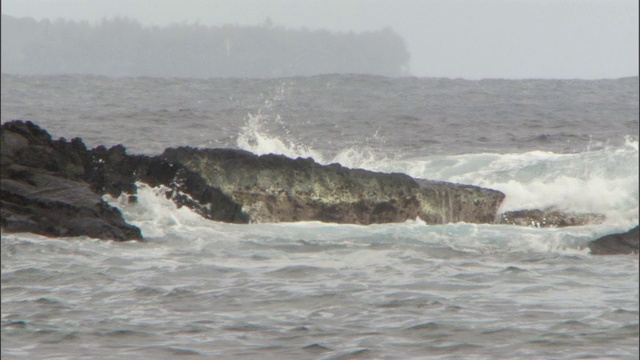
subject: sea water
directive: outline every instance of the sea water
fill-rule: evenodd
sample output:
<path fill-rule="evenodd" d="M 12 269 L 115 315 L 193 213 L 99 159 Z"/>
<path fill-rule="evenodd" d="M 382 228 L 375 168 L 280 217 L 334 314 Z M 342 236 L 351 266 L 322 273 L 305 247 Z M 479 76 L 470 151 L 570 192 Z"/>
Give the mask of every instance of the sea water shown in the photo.
<path fill-rule="evenodd" d="M 314 222 L 236 225 L 209 221 L 165 199 L 162 189 L 139 183 L 137 204 L 106 197 L 131 223 L 140 227 L 146 241 L 121 243 L 80 237 L 55 239 L 31 234 L 2 234 L 2 358 L 118 358 L 325 359 L 485 359 L 504 358 L 561 359 L 606 358 L 629 359 L 638 358 L 638 256 L 591 256 L 585 244 L 600 236 L 638 225 L 638 77 L 612 80 L 462 80 L 339 75 L 278 79 L 174 79 L 73 76 L 30 77 L 2 75 L 2 122 L 15 119 L 32 120 L 57 137 L 82 137 L 88 146 L 124 144 L 133 154 L 158 154 L 170 146 L 224 147 L 241 148 L 259 154 L 273 153 L 383 172 L 401 172 L 416 177 L 478 185 L 500 190 L 507 195 L 500 211 L 552 207 L 568 211 L 605 213 L 604 224 L 564 228 L 548 228 L 458 223 L 431 226 L 416 218 L 399 224 L 343 225 Z"/>

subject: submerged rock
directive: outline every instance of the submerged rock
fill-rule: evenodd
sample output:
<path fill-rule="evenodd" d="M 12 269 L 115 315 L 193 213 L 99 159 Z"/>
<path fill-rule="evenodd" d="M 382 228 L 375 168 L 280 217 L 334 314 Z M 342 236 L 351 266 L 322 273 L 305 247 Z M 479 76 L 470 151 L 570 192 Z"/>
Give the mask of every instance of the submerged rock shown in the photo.
<path fill-rule="evenodd" d="M 591 254 L 598 255 L 634 254 L 638 254 L 640 251 L 640 231 L 639 226 L 637 226 L 624 233 L 619 233 L 607 235 L 593 241 L 588 244 Z"/>
<path fill-rule="evenodd" d="M 547 227 L 559 227 L 578 226 L 594 224 L 602 224 L 605 220 L 605 215 L 594 213 L 583 213 L 565 212 L 555 209 L 546 209 L 542 210 L 536 209 L 531 210 L 523 210 L 503 212 L 500 216 L 499 223 L 504 224 L 544 228 Z"/>

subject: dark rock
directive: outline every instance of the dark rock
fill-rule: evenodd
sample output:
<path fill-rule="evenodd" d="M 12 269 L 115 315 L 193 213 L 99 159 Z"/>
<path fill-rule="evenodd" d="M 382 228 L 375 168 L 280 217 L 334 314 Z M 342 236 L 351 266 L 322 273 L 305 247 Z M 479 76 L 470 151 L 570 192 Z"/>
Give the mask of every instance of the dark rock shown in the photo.
<path fill-rule="evenodd" d="M 103 146 L 88 151 L 82 140 L 75 138 L 69 142 L 65 139 L 53 140 L 49 134 L 31 122 L 14 121 L 3 124 L 1 136 L 2 186 L 2 226 L 5 231 L 27 231 L 52 236 L 69 236 L 76 234 L 120 240 L 141 238 L 140 232 L 131 232 L 117 209 L 107 211 L 110 207 L 99 196 L 107 193 L 115 197 L 123 193 L 136 194 L 136 181 L 143 181 L 152 186 L 165 185 L 169 190 L 166 194 L 180 206 L 187 205 L 206 218 L 213 220 L 242 223 L 248 222 L 247 216 L 242 212 L 240 207 L 218 189 L 208 186 L 199 174 L 190 171 L 179 164 L 172 164 L 159 157 L 136 156 L 128 155 L 122 144 L 108 149 Z M 8 199 L 22 202 L 22 206 L 18 207 Z M 115 227 L 108 231 L 103 222 Z M 75 209 L 72 213 L 65 210 L 70 206 Z M 92 215 L 82 213 L 92 209 Z M 92 216 L 99 220 L 91 220 Z"/>
<path fill-rule="evenodd" d="M 141 239 L 140 229 L 125 223 L 118 209 L 112 207 L 105 203 L 99 195 L 90 190 L 87 184 L 55 176 L 42 172 L 30 170 L 15 165 L 3 171 L 2 184 L 0 192 L 1 196 L 2 227 L 5 231 L 14 232 L 30 232 L 50 236 L 79 236 L 84 235 L 96 238 L 118 240 Z"/>
<path fill-rule="evenodd" d="M 100 195 L 109 194 L 115 197 L 126 194 L 134 200 L 138 182 L 167 187 L 166 196 L 180 206 L 187 206 L 208 219 L 234 223 L 263 222 L 317 221 L 362 224 L 400 222 L 419 217 L 428 223 L 468 222 L 473 223 L 493 223 L 504 196 L 501 192 L 478 187 L 418 179 L 402 174 L 387 174 L 343 167 L 337 164 L 323 166 L 310 159 L 292 159 L 278 155 L 258 156 L 242 150 L 180 148 L 167 150 L 160 156 L 129 155 L 121 144 L 108 149 L 103 146 L 88 150 L 79 138 L 52 140 L 49 134 L 31 122 L 13 121 L 2 125 L 0 160 L 2 164 L 2 227 L 4 231 L 27 231 L 52 236 L 70 236 L 83 235 L 120 240 L 141 238 L 139 229 L 125 223 L 119 211 L 102 200 Z"/>
<path fill-rule="evenodd" d="M 559 227 L 578 226 L 594 224 L 600 224 L 604 222 L 605 216 L 601 214 L 591 213 L 583 213 L 565 212 L 555 209 L 546 209 L 542 210 L 536 209 L 531 210 L 523 210 L 503 212 L 500 216 L 499 223 L 504 224 L 525 226 L 534 227 Z"/>
<path fill-rule="evenodd" d="M 365 224 L 399 222 L 419 217 L 429 223 L 443 223 L 464 221 L 474 223 L 494 223 L 497 210 L 504 197 L 501 192 L 472 186 L 415 179 L 403 174 L 388 174 L 356 169 L 349 169 L 336 164 L 323 166 L 310 159 L 292 159 L 279 155 L 268 155 L 258 156 L 242 150 L 222 149 L 198 149 L 182 147 L 175 149 L 167 149 L 161 156 L 174 164 L 182 164 L 188 169 L 201 175 L 209 185 L 217 187 L 240 205 L 251 221 L 262 222 L 322 221 L 327 222 Z"/>
<path fill-rule="evenodd" d="M 150 157 L 138 155 L 127 155 L 123 146 L 117 145 L 108 150 L 103 147 L 99 147 L 91 151 L 91 161 L 87 168 L 87 172 L 85 178 L 98 192 L 116 197 L 123 193 L 134 194 L 137 190 L 135 183 L 139 181 L 152 186 L 162 185 L 168 188 L 167 197 L 172 199 L 178 206 L 188 206 L 207 219 L 226 222 L 241 223 L 248 223 L 248 218 L 241 210 L 240 206 L 218 188 L 207 184 L 200 174 L 185 168 L 182 164 L 170 162 L 160 157 Z"/>
<path fill-rule="evenodd" d="M 50 135 L 31 122 L 14 121 L 2 125 L 0 136 L 1 149 L 0 194 L 1 215 L 0 220 L 3 231 L 12 232 L 31 232 L 48 236 L 86 236 L 103 239 L 123 240 L 142 239 L 140 229 L 125 222 L 119 210 L 108 205 L 82 178 L 84 174 L 84 163 L 90 156 L 79 138 L 69 143 L 63 140 L 52 141 Z"/>
<path fill-rule="evenodd" d="M 640 233 L 639 226 L 636 226 L 627 232 L 607 235 L 590 242 L 588 245 L 592 255 L 605 255 L 628 254 L 638 254 L 640 251 Z"/>
<path fill-rule="evenodd" d="M 422 215 L 420 216 L 425 222 L 430 223 L 469 222 L 467 223 L 495 223 L 497 219 L 497 212 L 505 196 L 504 194 L 498 191 L 475 186 L 458 184 L 420 179 L 415 179 L 419 184 L 421 189 L 419 197 L 422 205 Z"/>

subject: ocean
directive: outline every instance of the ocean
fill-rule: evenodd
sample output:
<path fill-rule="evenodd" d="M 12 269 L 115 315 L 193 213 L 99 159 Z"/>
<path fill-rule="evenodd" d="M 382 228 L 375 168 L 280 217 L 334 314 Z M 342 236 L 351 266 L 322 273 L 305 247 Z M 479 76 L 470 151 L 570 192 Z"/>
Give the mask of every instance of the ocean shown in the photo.
<path fill-rule="evenodd" d="M 170 359 L 184 357 L 195 359 L 637 359 L 639 354 L 639 260 L 637 255 L 591 256 L 585 244 L 601 235 L 628 230 L 639 222 L 639 77 L 605 80 L 474 80 L 356 75 L 329 75 L 272 79 L 200 79 L 116 78 L 89 76 L 22 76 L 2 74 L 1 81 L 1 121 L 32 120 L 56 137 L 81 137 L 88 146 L 124 144 L 130 154 L 157 155 L 166 148 L 180 146 L 240 148 L 259 154 L 273 153 L 383 172 L 399 172 L 422 178 L 476 185 L 500 190 L 507 195 L 501 211 L 553 207 L 567 211 L 603 213 L 607 220 L 602 224 L 563 228 L 457 223 L 429 225 L 416 218 L 403 223 L 362 226 L 312 222 L 243 225 L 212 222 L 165 199 L 161 190 L 139 182 L 138 203 L 105 198 L 143 231 L 145 242 L 112 242 L 83 237 L 54 239 L 28 233 L 2 234 L 2 359 Z"/>

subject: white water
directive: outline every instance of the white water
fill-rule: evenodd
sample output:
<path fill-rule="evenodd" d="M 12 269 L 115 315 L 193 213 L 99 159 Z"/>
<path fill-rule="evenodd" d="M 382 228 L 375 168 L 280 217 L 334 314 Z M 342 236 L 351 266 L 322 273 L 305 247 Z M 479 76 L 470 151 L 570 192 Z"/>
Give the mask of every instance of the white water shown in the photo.
<path fill-rule="evenodd" d="M 545 151 L 533 151 L 522 153 L 499 154 L 491 153 L 439 156 L 429 156 L 400 159 L 377 155 L 370 146 L 355 146 L 339 150 L 332 159 L 309 147 L 291 140 L 288 133 L 275 136 L 267 133 L 264 129 L 265 123 L 272 121 L 271 117 L 261 114 L 257 116 L 248 115 L 246 123 L 238 137 L 237 144 L 240 148 L 260 155 L 273 153 L 287 156 L 291 158 L 310 157 L 322 164 L 339 163 L 346 167 L 367 169 L 372 171 L 405 173 L 413 177 L 475 185 L 502 191 L 507 196 L 500 211 L 553 208 L 568 211 L 605 214 L 608 224 L 634 225 L 638 223 L 639 173 L 639 160 L 638 141 L 627 137 L 623 145 L 618 147 L 605 146 L 596 150 L 587 149 L 578 153 L 561 154 Z M 381 140 L 375 136 L 365 142 Z M 280 116 L 276 116 L 276 121 L 281 122 Z"/>
<path fill-rule="evenodd" d="M 497 225 L 453 224 L 430 226 L 418 220 L 403 223 L 366 226 L 329 224 L 315 222 L 238 225 L 210 222 L 164 198 L 163 189 L 139 184 L 138 204 L 109 199 L 123 211 L 127 220 L 141 228 L 146 241 L 119 243 L 82 238 L 50 239 L 30 234 L 2 234 L 3 313 L 3 358 L 149 358 L 168 359 L 187 354 L 194 358 L 256 359 L 343 358 L 479 358 L 633 358 L 637 356 L 638 296 L 639 265 L 637 256 L 590 257 L 584 245 L 594 237 L 620 229 L 616 224 L 559 229 L 542 229 Z"/>
<path fill-rule="evenodd" d="M 170 145 L 238 147 L 260 154 L 274 153 L 378 171 L 407 173 L 413 176 L 480 185 L 501 190 L 507 195 L 503 210 L 552 206 L 573 211 L 605 212 L 605 224 L 553 229 L 467 224 L 427 225 L 420 220 L 369 226 L 328 224 L 316 222 L 238 225 L 210 222 L 164 198 L 164 189 L 139 184 L 138 204 L 109 198 L 144 233 L 145 241 L 120 243 L 82 238 L 53 239 L 31 234 L 2 234 L 2 358 L 45 359 L 172 359 L 186 355 L 194 359 L 568 359 L 638 359 L 638 296 L 639 266 L 637 256 L 591 256 L 584 245 L 599 236 L 625 230 L 638 223 L 637 78 L 606 81 L 461 81 L 441 79 L 391 79 L 362 76 L 330 76 L 267 81 L 250 80 L 114 79 L 83 77 L 14 77 L 2 75 L 2 121 L 14 118 L 32 119 L 60 137 L 82 136 L 90 146 L 124 143 L 130 153 L 157 154 Z"/>
<path fill-rule="evenodd" d="M 141 228 L 145 239 L 182 238 L 186 239 L 203 238 L 229 239 L 232 243 L 241 240 L 232 234 L 258 234 L 269 237 L 280 237 L 289 241 L 295 241 L 302 238 L 306 241 L 321 242 L 325 245 L 333 240 L 353 239 L 393 239 L 394 243 L 408 242 L 430 247 L 448 247 L 458 251 L 483 253 L 538 252 L 553 252 L 561 254 L 589 254 L 585 245 L 599 233 L 612 231 L 620 226 L 587 226 L 569 229 L 542 229 L 500 225 L 454 224 L 430 226 L 418 219 L 398 224 L 384 224 L 367 226 L 332 224 L 316 222 L 305 222 L 274 224 L 232 225 L 208 221 L 187 208 L 176 208 L 175 203 L 164 196 L 165 188 L 151 188 L 143 183 L 138 183 L 138 204 L 129 204 L 125 195 L 118 199 L 107 198 L 111 204 L 120 208 L 128 221 Z"/>

